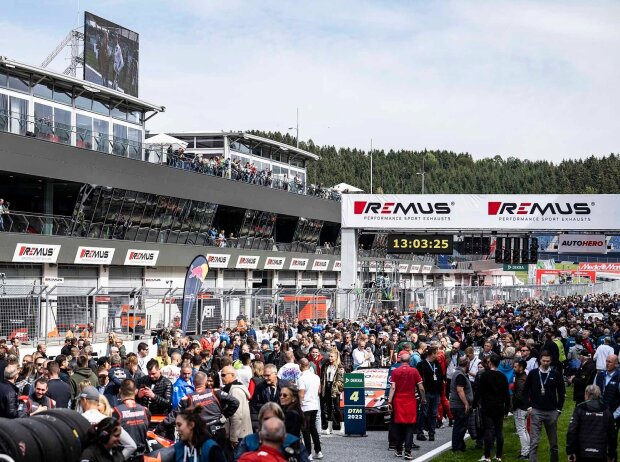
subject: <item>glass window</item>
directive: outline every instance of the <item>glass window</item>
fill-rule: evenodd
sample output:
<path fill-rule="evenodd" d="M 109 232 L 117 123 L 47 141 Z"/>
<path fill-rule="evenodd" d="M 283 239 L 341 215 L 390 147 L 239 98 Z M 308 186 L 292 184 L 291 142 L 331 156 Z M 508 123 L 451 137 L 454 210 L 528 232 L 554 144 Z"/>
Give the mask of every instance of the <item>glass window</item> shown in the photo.
<path fill-rule="evenodd" d="M 8 103 L 9 97 L 6 95 L 0 93 L 0 131 L 8 131 L 9 127 L 8 108 Z"/>
<path fill-rule="evenodd" d="M 34 95 L 38 97 L 46 98 L 51 100 L 53 97 L 53 83 L 51 82 L 45 83 L 47 82 L 42 82 L 35 85 L 33 91 Z"/>
<path fill-rule="evenodd" d="M 51 140 L 53 139 L 53 107 L 39 103 L 35 103 L 34 107 L 35 127 L 35 137 Z"/>
<path fill-rule="evenodd" d="M 7 85 L 7 74 L 4 72 L 0 70 L 0 87 L 6 87 Z"/>
<path fill-rule="evenodd" d="M 58 137 L 58 141 L 65 144 L 71 144 L 71 135 L 72 131 L 71 122 L 71 112 L 67 110 L 56 108 L 54 108 L 54 129 L 56 137 Z"/>
<path fill-rule="evenodd" d="M 95 143 L 95 147 L 97 151 L 109 153 L 110 152 L 109 129 L 109 123 L 106 121 L 94 118 L 93 119 L 93 134 Z"/>
<path fill-rule="evenodd" d="M 72 104 L 72 90 L 63 88 L 55 84 L 54 89 L 53 100 L 60 103 L 70 105 Z"/>
<path fill-rule="evenodd" d="M 92 110 L 92 99 L 87 95 L 82 95 L 75 98 L 75 104 L 76 108 L 84 109 L 89 111 Z"/>
<path fill-rule="evenodd" d="M 215 138 L 211 137 L 212 138 L 196 138 L 196 148 L 223 148 L 224 145 L 223 138 L 219 137 Z"/>
<path fill-rule="evenodd" d="M 108 116 L 110 113 L 109 106 L 105 103 L 101 101 L 95 100 L 93 100 L 92 108 L 93 112 Z"/>
<path fill-rule="evenodd" d="M 76 114 L 76 146 L 83 148 L 92 149 L 93 127 L 93 119 L 85 115 L 80 114 Z"/>
<path fill-rule="evenodd" d="M 21 77 L 13 75 L 9 75 L 8 80 L 8 86 L 13 90 L 24 92 L 29 92 L 30 87 L 29 78 L 25 76 Z"/>
<path fill-rule="evenodd" d="M 123 125 L 117 124 L 113 124 L 113 154 L 125 157 L 129 156 L 128 155 L 128 148 L 127 131 L 127 127 Z"/>
<path fill-rule="evenodd" d="M 11 96 L 10 99 L 10 129 L 11 133 L 25 135 L 28 130 L 28 101 L 24 99 Z"/>
<path fill-rule="evenodd" d="M 122 104 L 114 105 L 116 104 L 112 105 L 111 113 L 112 117 L 117 118 L 115 119 L 126 120 L 127 118 L 127 110 Z"/>
<path fill-rule="evenodd" d="M 142 112 L 140 111 L 133 111 L 129 110 L 127 114 L 127 120 L 130 122 L 137 123 L 141 123 L 142 117 Z"/>
<path fill-rule="evenodd" d="M 127 133 L 128 139 L 128 156 L 133 159 L 142 160 L 142 132 L 141 130 L 128 127 Z"/>

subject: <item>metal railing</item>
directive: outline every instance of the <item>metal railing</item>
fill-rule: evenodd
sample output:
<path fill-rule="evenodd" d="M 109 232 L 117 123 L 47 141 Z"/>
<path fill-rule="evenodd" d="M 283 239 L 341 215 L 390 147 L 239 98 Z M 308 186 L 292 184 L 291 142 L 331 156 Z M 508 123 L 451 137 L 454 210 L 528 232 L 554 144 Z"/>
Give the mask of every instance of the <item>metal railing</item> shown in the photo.
<path fill-rule="evenodd" d="M 184 156 L 169 152 L 163 147 L 111 135 L 107 132 L 100 133 L 90 129 L 73 126 L 53 121 L 48 118 L 36 118 L 32 116 L 22 116 L 0 111 L 0 131 L 31 137 L 51 142 L 65 144 L 81 148 L 132 159 L 207 175 L 285 191 L 296 194 L 308 195 L 326 200 L 341 201 L 341 194 L 329 188 L 322 188 L 315 185 L 308 185 L 293 178 L 286 180 L 270 176 L 267 171 L 252 173 L 244 168 L 234 172 L 229 167 L 213 165 L 207 161 L 202 161 L 196 157 Z"/>
<path fill-rule="evenodd" d="M 527 299 L 546 299 L 556 296 L 584 295 L 604 293 L 620 293 L 620 281 L 596 284 L 532 286 L 430 287 L 406 289 L 395 287 L 364 289 L 300 288 L 216 289 L 204 288 L 199 292 L 187 331 L 200 334 L 220 326 L 234 327 L 240 318 L 244 318 L 258 328 L 283 320 L 304 319 L 355 319 L 392 309 L 403 311 L 439 309 L 450 310 L 463 306 L 483 309 L 492 305 Z M 59 342 L 70 332 L 77 336 L 86 335 L 102 340 L 111 332 L 129 335 L 148 334 L 154 329 L 180 325 L 180 316 L 183 300 L 183 289 L 168 287 L 86 287 L 66 285 L 47 286 L 36 284 L 0 284 L 0 336 L 8 338 L 18 336 L 25 342 Z"/>

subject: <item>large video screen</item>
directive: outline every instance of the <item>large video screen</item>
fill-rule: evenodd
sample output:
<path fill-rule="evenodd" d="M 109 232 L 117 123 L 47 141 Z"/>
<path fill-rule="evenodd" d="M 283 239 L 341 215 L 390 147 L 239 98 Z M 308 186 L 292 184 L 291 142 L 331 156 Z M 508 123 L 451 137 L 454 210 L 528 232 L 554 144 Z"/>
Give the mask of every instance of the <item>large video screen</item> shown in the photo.
<path fill-rule="evenodd" d="M 84 33 L 84 80 L 123 92 L 138 97 L 139 46 L 139 34 L 88 12 L 85 12 Z"/>

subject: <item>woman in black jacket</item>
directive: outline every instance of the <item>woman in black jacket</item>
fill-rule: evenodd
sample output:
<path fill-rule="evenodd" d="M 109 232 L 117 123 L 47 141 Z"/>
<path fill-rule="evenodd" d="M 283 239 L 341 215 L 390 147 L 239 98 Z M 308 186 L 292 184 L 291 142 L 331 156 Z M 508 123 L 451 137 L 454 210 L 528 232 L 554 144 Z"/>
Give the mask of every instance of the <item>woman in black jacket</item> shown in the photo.
<path fill-rule="evenodd" d="M 289 384 L 281 388 L 280 395 L 280 405 L 281 405 L 285 415 L 285 422 L 286 432 L 297 437 L 301 437 L 302 428 L 304 424 L 304 415 L 300 403 L 298 387 Z"/>
<path fill-rule="evenodd" d="M 111 416 L 100 421 L 96 428 L 96 440 L 87 447 L 82 453 L 81 460 L 87 460 L 93 462 L 121 462 L 124 460 L 123 455 L 120 449 L 120 437 L 122 429 L 119 421 Z"/>

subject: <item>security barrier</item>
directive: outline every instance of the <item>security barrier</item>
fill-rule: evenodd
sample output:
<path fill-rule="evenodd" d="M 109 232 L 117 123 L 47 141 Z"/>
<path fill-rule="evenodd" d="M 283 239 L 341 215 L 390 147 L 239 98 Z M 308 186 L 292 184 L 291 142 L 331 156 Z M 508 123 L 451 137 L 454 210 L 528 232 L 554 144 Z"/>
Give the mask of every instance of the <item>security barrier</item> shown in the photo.
<path fill-rule="evenodd" d="M 596 293 L 620 293 L 620 280 L 595 284 L 575 284 L 539 286 L 524 285 L 518 286 L 429 287 L 405 288 L 396 286 L 361 289 L 308 288 L 204 289 L 198 294 L 198 301 L 190 318 L 188 330 L 199 334 L 220 327 L 235 327 L 242 318 L 258 327 L 298 319 L 355 319 L 389 310 L 408 312 L 420 310 L 451 310 L 462 306 L 482 308 L 500 303 L 531 298 L 546 299 L 555 296 L 584 295 Z M 16 336 L 26 342 L 59 342 L 70 332 L 74 335 L 103 339 L 110 332 L 129 335 L 149 334 L 152 330 L 179 325 L 183 294 L 183 288 L 119 287 L 85 287 L 65 285 L 48 286 L 33 284 L 28 285 L 0 284 L 0 337 L 12 338 Z"/>

